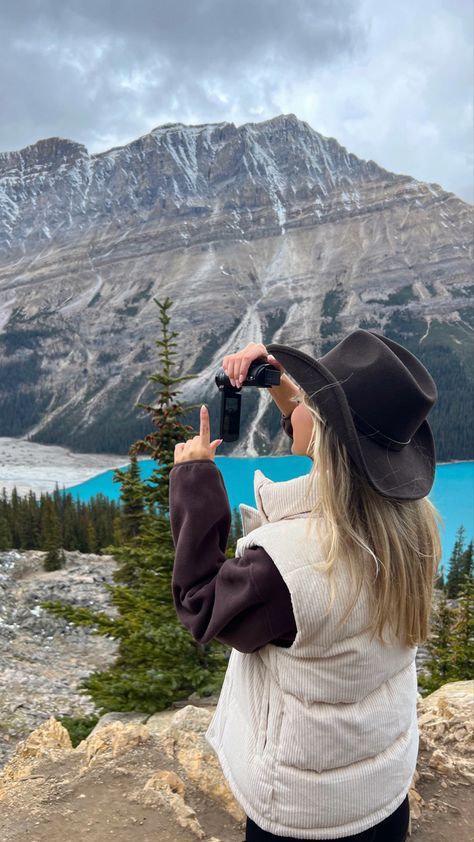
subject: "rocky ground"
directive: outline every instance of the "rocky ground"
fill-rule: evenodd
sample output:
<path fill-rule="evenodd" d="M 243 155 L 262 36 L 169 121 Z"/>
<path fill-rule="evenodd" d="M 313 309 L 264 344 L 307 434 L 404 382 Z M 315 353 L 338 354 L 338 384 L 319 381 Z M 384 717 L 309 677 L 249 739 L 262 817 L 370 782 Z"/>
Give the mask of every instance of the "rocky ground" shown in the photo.
<path fill-rule="evenodd" d="M 471 842 L 474 825 L 474 800 L 473 796 L 474 770 L 474 744 L 472 724 L 474 713 L 474 680 L 448 683 L 418 702 L 418 722 L 420 741 L 414 789 L 410 793 L 412 821 L 412 838 L 418 842 Z"/>
<path fill-rule="evenodd" d="M 64 728 L 51 717 L 21 742 L 0 775 L 0 818 L 3 842 L 76 842 L 84 837 L 91 842 L 101 842 L 112 838 L 117 842 L 193 842 L 197 839 L 207 842 L 243 842 L 245 829 L 245 815 L 234 799 L 223 777 L 216 757 L 204 737 L 215 706 L 185 705 L 180 711 L 165 711 L 151 716 L 142 714 L 108 714 L 100 720 L 93 732 L 74 749 Z M 474 682 L 456 682 L 419 701 L 420 751 L 417 770 L 410 793 L 411 825 L 408 839 L 419 842 L 472 842 L 472 769 L 473 747 L 471 723 L 474 704 Z"/>
<path fill-rule="evenodd" d="M 114 613 L 108 605 L 109 595 L 104 586 L 104 582 L 111 582 L 115 561 L 112 556 L 66 552 L 67 564 L 63 570 L 48 572 L 41 570 L 45 553 L 41 551 L 12 552 L 0 551 L 0 768 L 11 753 L 18 741 L 51 715 L 88 716 L 95 712 L 94 703 L 77 689 L 80 681 L 95 669 L 104 669 L 114 658 L 117 644 L 110 638 L 93 635 L 90 628 L 77 626 L 41 608 L 40 603 L 45 600 L 58 599 Z"/>
<path fill-rule="evenodd" d="M 94 670 L 105 668 L 115 657 L 116 643 L 58 618 L 39 608 L 40 601 L 58 598 L 112 612 L 104 583 L 113 581 L 114 557 L 66 552 L 67 564 L 63 571 L 43 572 L 43 551 L 0 552 L 0 821 L 3 842 L 76 842 L 84 834 L 90 842 L 103 842 L 113 836 L 115 842 L 189 842 L 198 838 L 211 842 L 243 842 L 244 832 L 243 816 L 227 787 L 215 756 L 203 737 L 217 699 L 177 703 L 173 709 L 151 716 L 144 714 L 106 714 L 86 741 L 73 750 L 67 733 L 54 716 L 95 714 L 93 703 L 77 689 L 81 679 Z M 420 751 L 416 779 L 410 794 L 412 817 L 411 837 L 417 842 L 470 842 L 474 823 L 472 791 L 473 774 L 472 718 L 474 703 L 474 682 L 461 682 L 446 686 L 425 699 L 419 698 Z"/>

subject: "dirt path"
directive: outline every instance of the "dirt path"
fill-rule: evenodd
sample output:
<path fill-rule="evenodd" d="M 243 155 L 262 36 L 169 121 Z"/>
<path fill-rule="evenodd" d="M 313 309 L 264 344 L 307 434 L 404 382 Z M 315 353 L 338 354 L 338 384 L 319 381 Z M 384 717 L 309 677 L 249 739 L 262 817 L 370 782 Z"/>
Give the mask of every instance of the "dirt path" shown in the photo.
<path fill-rule="evenodd" d="M 141 746 L 134 748 L 113 764 L 99 765 L 82 774 L 78 759 L 71 753 L 61 759 L 41 761 L 34 769 L 34 778 L 18 781 L 13 796 L 0 802 L 1 842 L 105 842 L 109 839 L 117 842 L 197 842 L 198 837 L 190 830 L 179 826 L 175 813 L 150 794 L 151 804 L 143 803 L 143 786 L 157 769 L 180 771 L 177 765 L 152 743 L 145 749 Z M 205 833 L 205 842 L 241 842 L 244 838 L 243 826 L 187 780 L 185 796 L 186 803 L 193 809 Z"/>
<path fill-rule="evenodd" d="M 422 813 L 420 819 L 412 822 L 412 834 L 408 842 L 457 842 L 473 842 L 474 836 L 474 800 L 473 789 L 471 785 L 466 785 L 465 779 L 459 777 L 459 781 L 451 780 L 429 770 L 427 766 L 428 753 L 420 751 L 418 762 L 418 769 L 421 773 L 417 785 L 417 790 L 425 803 L 422 807 Z"/>

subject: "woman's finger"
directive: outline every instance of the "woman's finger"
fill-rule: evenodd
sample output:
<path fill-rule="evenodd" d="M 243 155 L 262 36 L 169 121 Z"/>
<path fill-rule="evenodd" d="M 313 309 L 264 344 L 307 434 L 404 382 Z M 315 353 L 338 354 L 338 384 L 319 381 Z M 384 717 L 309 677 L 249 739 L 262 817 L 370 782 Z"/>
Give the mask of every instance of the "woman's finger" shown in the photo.
<path fill-rule="evenodd" d="M 266 355 L 266 350 L 264 345 L 259 343 L 250 343 L 240 354 L 234 371 L 234 375 L 237 387 L 241 385 L 247 377 L 249 369 L 253 361 Z"/>
<path fill-rule="evenodd" d="M 203 404 L 201 408 L 200 415 L 200 436 L 201 442 L 203 446 L 209 448 L 210 444 L 210 433 L 209 416 L 207 407 Z"/>
<path fill-rule="evenodd" d="M 253 356 L 250 354 L 244 354 L 239 361 L 239 365 L 235 373 L 235 378 L 238 385 L 242 385 L 241 384 L 245 379 L 247 375 L 250 365 L 253 360 L 258 355 Z"/>
<path fill-rule="evenodd" d="M 180 442 L 175 444 L 174 453 L 174 464 L 176 464 L 180 457 L 183 451 L 185 444 Z"/>
<path fill-rule="evenodd" d="M 228 360 L 227 369 L 227 374 L 233 386 L 234 384 L 234 372 L 235 364 L 234 355 L 231 355 Z"/>

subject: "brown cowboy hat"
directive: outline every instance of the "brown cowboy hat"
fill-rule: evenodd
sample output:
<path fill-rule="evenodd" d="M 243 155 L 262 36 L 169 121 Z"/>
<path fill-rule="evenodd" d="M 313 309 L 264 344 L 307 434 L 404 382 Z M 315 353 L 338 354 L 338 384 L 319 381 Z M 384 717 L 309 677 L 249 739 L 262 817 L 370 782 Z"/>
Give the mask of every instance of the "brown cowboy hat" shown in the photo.
<path fill-rule="evenodd" d="M 426 418 L 438 398 L 437 387 L 429 372 L 415 355 L 377 330 L 359 328 L 350 333 L 322 357 L 315 359 L 301 351 L 281 344 L 270 344 L 266 347 L 305 392 L 346 446 L 352 459 L 373 488 L 384 497 L 403 500 L 413 500 L 425 497 L 433 486 L 436 464 L 436 455 L 433 435 Z"/>

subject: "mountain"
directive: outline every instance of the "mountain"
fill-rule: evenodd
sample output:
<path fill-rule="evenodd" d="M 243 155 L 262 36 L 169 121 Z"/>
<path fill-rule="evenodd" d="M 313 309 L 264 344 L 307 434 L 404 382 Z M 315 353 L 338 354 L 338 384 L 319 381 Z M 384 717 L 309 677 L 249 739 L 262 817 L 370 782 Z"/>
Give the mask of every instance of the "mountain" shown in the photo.
<path fill-rule="evenodd" d="M 0 154 L 0 434 L 68 446 L 77 451 L 126 453 L 130 443 L 150 430 L 149 420 L 135 403 L 153 400 L 154 392 L 148 377 L 157 368 L 158 310 L 155 299 L 172 298 L 170 329 L 178 331 L 179 373 L 197 375 L 183 385 L 182 400 L 209 404 L 212 429 L 217 436 L 219 394 L 213 379 L 223 357 L 252 341 L 287 343 L 319 357 L 355 327 L 376 327 L 414 351 L 427 365 L 439 386 L 440 398 L 431 415 L 439 460 L 472 458 L 471 414 L 474 283 L 472 277 L 472 206 L 438 186 L 387 171 L 374 162 L 361 160 L 290 113 L 260 123 L 164 124 L 125 146 L 94 155 L 74 141 L 51 137 L 15 152 Z M 241 437 L 236 447 L 226 445 L 221 454 L 248 455 L 288 452 L 288 442 L 279 431 L 279 417 L 266 390 L 244 389 Z M 198 427 L 197 409 L 185 420 Z"/>

